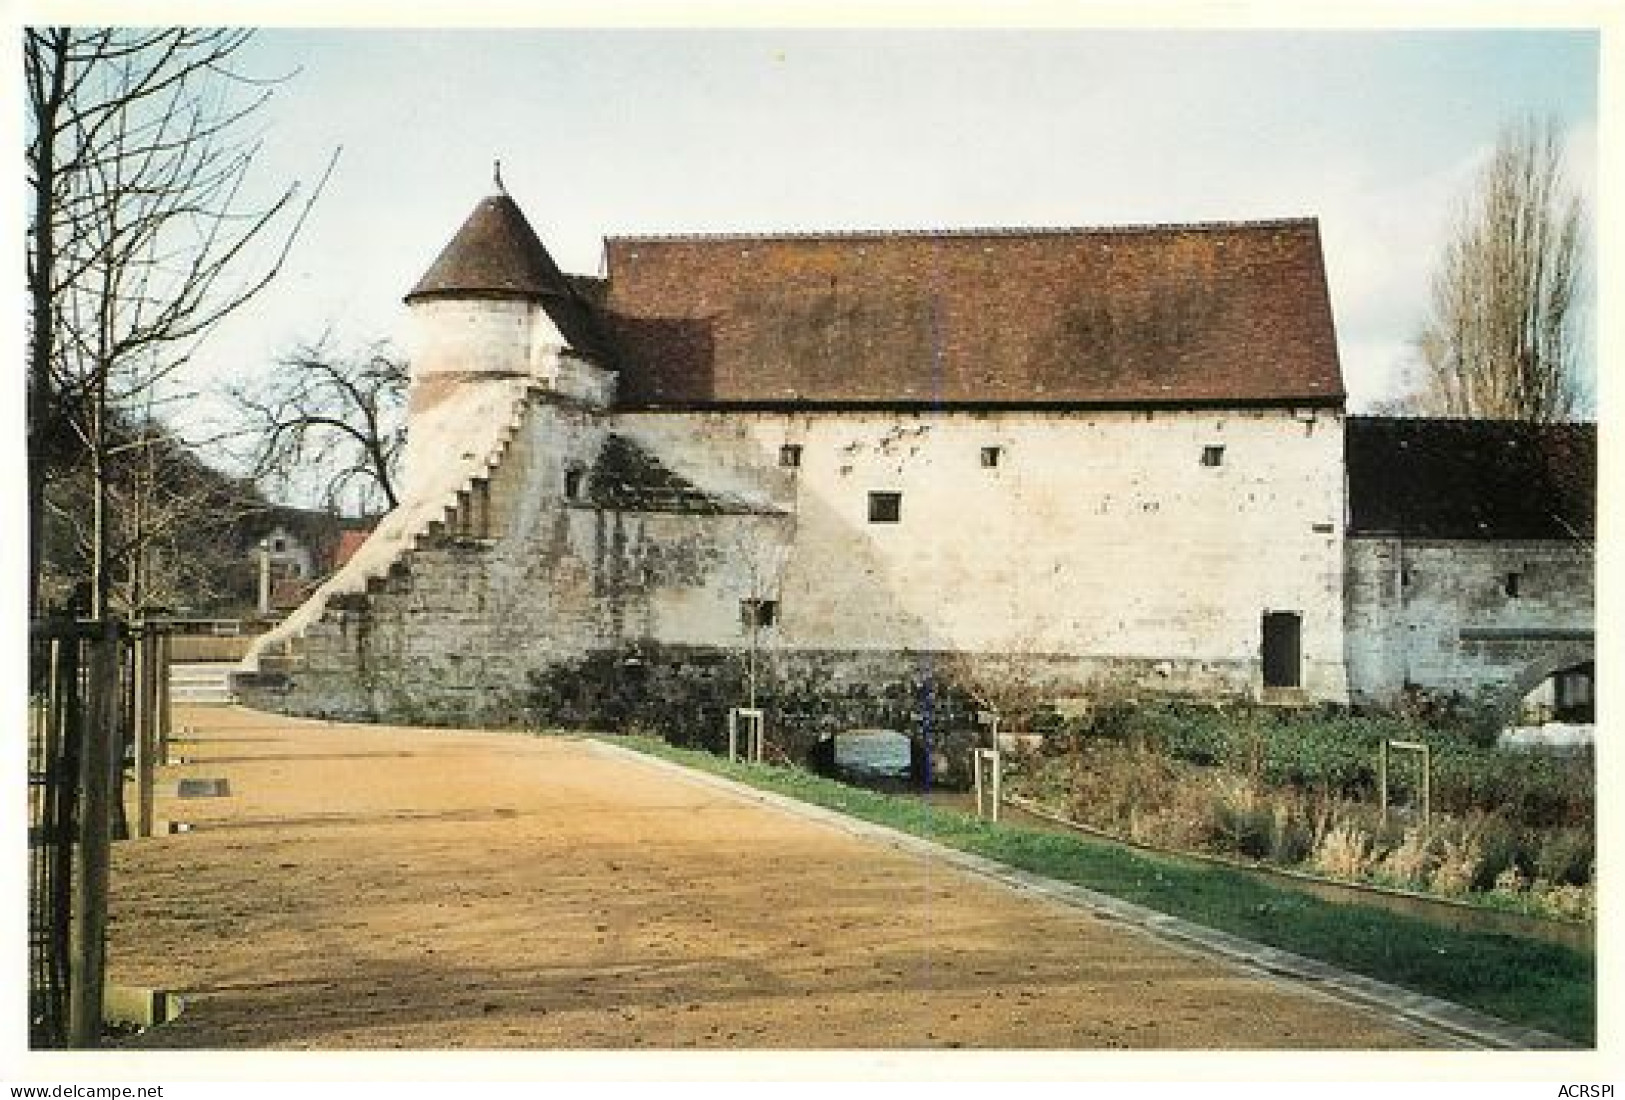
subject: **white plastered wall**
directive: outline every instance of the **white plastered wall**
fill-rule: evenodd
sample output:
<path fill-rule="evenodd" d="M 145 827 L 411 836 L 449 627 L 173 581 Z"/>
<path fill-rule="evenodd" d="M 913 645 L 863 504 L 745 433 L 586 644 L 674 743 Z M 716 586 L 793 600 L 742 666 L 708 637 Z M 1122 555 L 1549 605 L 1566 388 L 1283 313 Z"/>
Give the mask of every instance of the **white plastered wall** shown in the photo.
<path fill-rule="evenodd" d="M 774 643 L 785 648 L 1023 653 L 1212 666 L 1213 677 L 1256 689 L 1263 613 L 1282 610 L 1302 615 L 1302 687 L 1314 698 L 1345 700 L 1342 580 L 1343 499 L 1341 415 L 1330 410 L 1054 412 L 647 413 L 619 415 L 616 426 L 702 486 L 770 499 L 788 511 L 791 548 L 769 584 L 782 605 Z M 871 491 L 902 493 L 901 523 L 871 523 L 866 512 Z M 802 446 L 800 468 L 780 468 L 778 451 L 785 442 Z M 1224 447 L 1221 465 L 1201 465 L 1207 446 Z M 998 448 L 997 466 L 982 465 L 986 447 Z"/>

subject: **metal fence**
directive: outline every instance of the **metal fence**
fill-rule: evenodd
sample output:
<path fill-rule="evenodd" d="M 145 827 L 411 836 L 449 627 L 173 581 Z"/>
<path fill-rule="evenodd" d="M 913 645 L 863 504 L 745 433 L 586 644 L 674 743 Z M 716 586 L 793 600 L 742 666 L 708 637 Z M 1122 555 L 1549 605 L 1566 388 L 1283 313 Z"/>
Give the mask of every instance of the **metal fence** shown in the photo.
<path fill-rule="evenodd" d="M 30 638 L 28 767 L 29 991 L 30 1046 L 37 1048 L 96 1046 L 100 1036 L 104 981 L 107 879 L 111 841 L 134 834 L 152 835 L 154 771 L 166 753 L 169 724 L 167 683 L 168 639 L 163 629 L 108 622 L 52 620 L 32 625 Z M 123 804 L 126 766 L 132 766 L 134 809 L 127 815 Z"/>

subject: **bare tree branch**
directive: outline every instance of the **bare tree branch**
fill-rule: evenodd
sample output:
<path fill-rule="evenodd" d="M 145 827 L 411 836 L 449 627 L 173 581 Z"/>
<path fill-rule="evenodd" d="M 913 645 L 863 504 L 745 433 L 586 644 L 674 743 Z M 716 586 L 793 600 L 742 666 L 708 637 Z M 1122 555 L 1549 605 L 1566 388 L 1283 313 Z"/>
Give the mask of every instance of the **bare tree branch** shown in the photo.
<path fill-rule="evenodd" d="M 48 482 L 87 463 L 95 488 L 91 510 L 93 614 L 106 614 L 119 507 L 146 514 L 162 488 L 149 484 L 138 493 L 112 480 L 131 441 L 113 442 L 113 427 L 135 415 L 149 416 L 154 388 L 189 360 L 210 328 L 249 302 L 279 274 L 336 162 L 337 151 L 307 195 L 295 181 L 264 197 L 254 195 L 260 143 L 250 127 L 281 79 L 259 80 L 238 72 L 238 55 L 253 33 L 242 29 L 41 27 L 24 31 L 24 73 L 29 111 L 26 158 L 31 201 L 27 263 L 30 297 L 29 390 L 30 514 L 37 532 Z M 36 606 L 41 549 L 37 534 L 31 545 L 31 606 Z"/>
<path fill-rule="evenodd" d="M 1554 124 L 1529 122 L 1504 132 L 1472 195 L 1464 204 L 1433 280 L 1431 311 L 1416 340 L 1423 385 L 1409 403 L 1414 411 L 1443 416 L 1555 421 L 1573 418 L 1585 400 L 1576 368 L 1581 327 L 1578 292 L 1585 264 L 1586 213 L 1583 201 L 1568 189 L 1564 178 L 1562 137 Z"/>
<path fill-rule="evenodd" d="M 405 360 L 381 343 L 355 353 L 335 348 L 329 336 L 284 355 L 266 376 L 229 390 L 254 446 L 243 457 L 263 486 L 279 496 L 300 495 L 319 485 L 324 506 L 341 511 L 370 511 L 397 506 L 395 475 L 405 436 L 404 407 L 409 374 Z"/>

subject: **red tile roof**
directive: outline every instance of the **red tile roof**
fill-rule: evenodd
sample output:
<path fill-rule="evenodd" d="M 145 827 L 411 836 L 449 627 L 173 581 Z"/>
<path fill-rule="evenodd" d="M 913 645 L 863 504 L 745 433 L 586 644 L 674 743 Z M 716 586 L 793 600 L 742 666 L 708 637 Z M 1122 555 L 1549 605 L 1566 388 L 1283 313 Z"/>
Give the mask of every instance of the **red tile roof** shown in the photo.
<path fill-rule="evenodd" d="M 624 407 L 682 407 L 716 405 L 1121 405 L 1267 403 L 1340 405 L 1344 397 L 1317 225 L 1312 219 L 1267 222 L 1092 229 L 609 238 L 606 243 L 609 284 L 603 313 L 620 373 L 619 400 Z"/>
<path fill-rule="evenodd" d="M 337 569 L 347 563 L 371 534 L 371 530 L 346 529 L 340 532 L 339 538 L 334 555 L 333 568 Z"/>
<path fill-rule="evenodd" d="M 409 302 L 422 297 L 482 295 L 531 298 L 564 293 L 565 280 L 516 203 L 505 194 L 488 196 L 479 203 L 406 298 Z"/>

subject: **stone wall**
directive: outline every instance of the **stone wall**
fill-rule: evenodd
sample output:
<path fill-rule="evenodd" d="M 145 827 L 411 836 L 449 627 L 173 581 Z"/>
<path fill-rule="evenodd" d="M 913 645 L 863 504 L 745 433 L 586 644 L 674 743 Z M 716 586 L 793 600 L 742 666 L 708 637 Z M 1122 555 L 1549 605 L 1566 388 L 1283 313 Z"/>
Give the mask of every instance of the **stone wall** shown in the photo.
<path fill-rule="evenodd" d="M 1096 670 L 1139 678 L 1146 669 L 1162 682 L 1200 692 L 1259 696 L 1261 621 L 1267 610 L 1302 614 L 1303 694 L 1332 702 L 1346 699 L 1342 641 L 1343 512 L 1341 417 L 1333 412 L 1278 410 L 1116 412 L 886 412 L 622 414 L 616 424 L 678 471 L 702 483 L 740 492 L 764 493 L 790 516 L 793 550 L 764 578 L 780 603 L 776 642 L 785 649 L 994 653 L 1070 656 Z M 867 513 L 870 492 L 901 493 L 899 523 L 873 523 Z M 784 446 L 799 447 L 797 467 L 779 465 Z M 1215 466 L 1201 464 L 1208 447 L 1223 448 Z"/>
<path fill-rule="evenodd" d="M 770 542 L 782 518 L 774 515 L 629 512 L 597 506 L 585 480 L 569 495 L 569 474 L 590 472 L 608 434 L 609 420 L 585 406 L 533 401 L 497 469 L 396 561 L 388 577 L 359 593 L 334 600 L 285 657 L 262 656 L 260 676 L 241 680 L 245 698 L 298 713 L 448 724 L 528 722 L 530 674 L 630 640 L 661 638 L 674 642 L 731 643 L 741 638 L 739 601 L 749 595 L 749 580 L 732 547 Z"/>
<path fill-rule="evenodd" d="M 766 644 L 755 650 L 641 642 L 615 650 L 600 650 L 533 675 L 530 701 L 535 725 L 575 728 L 645 729 L 677 743 L 721 751 L 726 747 L 729 709 L 746 706 L 752 700 L 766 714 L 766 758 L 809 764 L 829 735 L 854 729 L 890 729 L 906 735 L 915 743 L 920 780 L 957 785 L 969 779 L 970 750 L 982 734 L 978 705 L 961 686 L 959 656 L 923 653 L 779 651 Z"/>
<path fill-rule="evenodd" d="M 1470 698 L 1489 691 L 1504 708 L 1551 672 L 1594 658 L 1594 556 L 1590 543 L 1547 541 L 1406 540 L 1363 536 L 1349 539 L 1347 592 L 1348 664 L 1352 702 L 1363 705 L 1391 705 L 1409 685 L 1440 695 Z"/>
<path fill-rule="evenodd" d="M 772 605 L 755 639 L 779 677 L 767 690 L 789 725 L 818 735 L 844 723 L 897 727 L 900 698 L 947 696 L 995 667 L 1061 695 L 1111 689 L 1260 697 L 1261 616 L 1279 610 L 1302 616 L 1302 699 L 1341 701 L 1347 696 L 1343 661 L 1341 419 L 1328 411 L 1039 412 L 607 413 L 563 400 L 534 400 L 499 466 L 367 591 L 336 601 L 283 661 L 262 662 L 262 676 L 241 686 L 250 699 L 301 713 L 436 723 L 547 723 L 594 709 L 559 692 L 573 674 L 592 673 L 581 689 L 600 702 L 625 693 L 624 658 L 646 651 L 686 655 L 662 674 L 646 677 L 634 718 L 662 700 L 665 724 L 720 729 L 705 669 L 738 664 L 749 645 L 743 603 Z M 647 459 L 641 472 L 601 463 L 612 438 Z M 871 520 L 870 493 L 901 494 L 896 523 Z M 602 484 L 619 478 L 645 478 L 647 485 Z"/>

